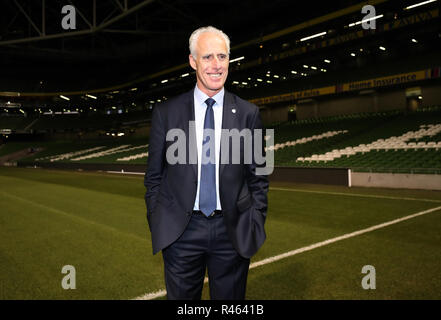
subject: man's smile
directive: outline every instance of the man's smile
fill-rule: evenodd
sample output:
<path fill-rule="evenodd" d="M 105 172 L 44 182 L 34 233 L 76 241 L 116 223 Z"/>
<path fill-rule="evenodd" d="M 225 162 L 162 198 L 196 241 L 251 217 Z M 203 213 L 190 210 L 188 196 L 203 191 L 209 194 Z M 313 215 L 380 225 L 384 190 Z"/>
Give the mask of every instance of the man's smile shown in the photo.
<path fill-rule="evenodd" d="M 216 79 L 221 77 L 222 75 L 222 73 L 207 73 L 210 78 Z"/>

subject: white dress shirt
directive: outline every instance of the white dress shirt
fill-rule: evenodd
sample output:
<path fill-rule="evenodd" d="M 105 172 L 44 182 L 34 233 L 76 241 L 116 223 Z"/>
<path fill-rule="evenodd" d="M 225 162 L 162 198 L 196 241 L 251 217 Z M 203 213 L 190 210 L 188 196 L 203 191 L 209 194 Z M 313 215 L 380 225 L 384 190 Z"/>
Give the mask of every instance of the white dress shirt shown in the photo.
<path fill-rule="evenodd" d="M 202 153 L 202 146 L 204 123 L 207 106 L 205 101 L 210 97 L 203 92 L 202 92 L 196 84 L 194 92 L 194 103 L 195 125 L 196 142 L 198 155 L 198 166 L 197 189 L 195 202 L 193 210 L 199 210 L 199 195 L 201 171 Z M 211 98 L 215 100 L 215 104 L 213 106 L 215 135 L 215 157 L 216 165 L 215 169 L 216 181 L 216 200 L 217 202 L 216 209 L 221 211 L 221 207 L 219 193 L 219 179 L 220 147 L 222 123 L 222 114 L 224 98 L 224 87 L 222 90 Z"/>

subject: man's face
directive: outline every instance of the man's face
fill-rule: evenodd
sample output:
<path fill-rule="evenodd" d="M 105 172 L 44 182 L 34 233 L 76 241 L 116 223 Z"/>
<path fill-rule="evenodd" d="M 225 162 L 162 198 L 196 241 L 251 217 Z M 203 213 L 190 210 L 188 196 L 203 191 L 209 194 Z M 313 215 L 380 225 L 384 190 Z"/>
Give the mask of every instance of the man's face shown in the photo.
<path fill-rule="evenodd" d="M 211 97 L 218 93 L 223 87 L 227 77 L 228 73 L 229 60 L 228 51 L 224 39 L 220 36 L 214 33 L 207 32 L 200 35 L 196 45 L 196 58 L 190 54 L 189 59 L 191 67 L 196 71 L 198 88 L 210 97 Z"/>

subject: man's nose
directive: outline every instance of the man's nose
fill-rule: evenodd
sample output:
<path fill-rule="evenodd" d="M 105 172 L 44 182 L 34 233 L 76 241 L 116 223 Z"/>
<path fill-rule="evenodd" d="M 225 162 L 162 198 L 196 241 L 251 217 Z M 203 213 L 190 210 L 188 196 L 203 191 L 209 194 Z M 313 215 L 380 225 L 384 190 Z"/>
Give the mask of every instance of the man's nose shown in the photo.
<path fill-rule="evenodd" d="M 212 68 L 216 68 L 216 69 L 220 67 L 220 61 L 218 57 L 216 56 L 214 56 L 213 60 L 212 58 L 212 62 L 211 64 Z"/>

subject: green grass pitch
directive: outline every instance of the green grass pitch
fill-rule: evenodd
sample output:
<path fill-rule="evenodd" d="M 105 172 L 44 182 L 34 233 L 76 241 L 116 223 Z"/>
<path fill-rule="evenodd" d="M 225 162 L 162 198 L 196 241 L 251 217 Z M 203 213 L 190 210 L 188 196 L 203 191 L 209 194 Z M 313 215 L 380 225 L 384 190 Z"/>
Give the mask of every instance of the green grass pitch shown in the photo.
<path fill-rule="evenodd" d="M 87 172 L 75 172 L 18 168 L 0 168 L 0 299 L 131 299 L 164 289 L 164 285 L 161 255 L 152 256 L 150 238 L 145 213 L 143 177 Z M 280 260 L 250 269 L 247 290 L 247 299 L 441 299 L 441 208 L 432 212 L 379 229 L 300 253 Z M 268 239 L 251 263 L 399 218 L 441 206 L 441 192 L 428 191 L 355 188 L 329 186 L 270 183 L 269 208 L 266 227 Z M 362 288 L 362 268 L 366 265 L 375 266 L 376 288 L 367 290 Z M 62 289 L 62 279 L 67 275 L 61 272 L 64 265 L 75 266 L 76 289 Z M 203 299 L 208 299 L 208 284 L 204 285 Z"/>

